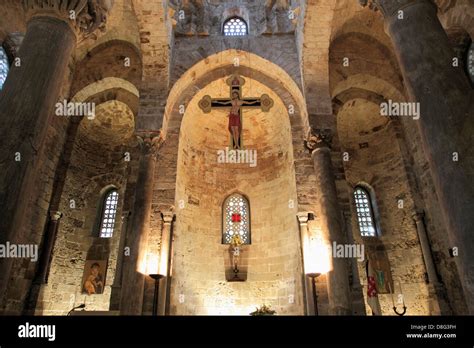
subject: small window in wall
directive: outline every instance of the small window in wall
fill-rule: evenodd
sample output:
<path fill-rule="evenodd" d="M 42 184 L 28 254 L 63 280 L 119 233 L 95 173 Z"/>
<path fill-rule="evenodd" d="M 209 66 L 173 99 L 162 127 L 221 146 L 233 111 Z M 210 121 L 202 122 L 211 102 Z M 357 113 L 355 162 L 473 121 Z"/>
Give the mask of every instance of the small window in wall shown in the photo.
<path fill-rule="evenodd" d="M 471 84 L 474 88 L 474 42 L 471 41 L 468 49 L 466 55 L 467 55 L 466 62 L 466 67 L 469 78 L 471 82 Z"/>
<path fill-rule="evenodd" d="M 100 229 L 99 236 L 102 238 L 111 238 L 113 235 L 118 205 L 118 201 L 119 195 L 117 190 L 113 189 L 106 192 L 103 199 L 101 216 L 100 225 Z"/>
<path fill-rule="evenodd" d="M 0 90 L 2 90 L 3 86 L 8 74 L 9 70 L 9 63 L 8 59 L 7 54 L 4 48 L 0 46 Z"/>
<path fill-rule="evenodd" d="M 223 244 L 232 244 L 237 239 L 243 244 L 250 244 L 250 212 L 248 200 L 242 195 L 235 193 L 226 198 L 223 205 Z"/>
<path fill-rule="evenodd" d="M 361 236 L 366 237 L 376 237 L 377 235 L 376 225 L 373 206 L 371 200 L 370 196 L 367 190 L 359 186 L 357 186 L 354 191 L 354 198 L 356 207 L 357 217 L 360 232 Z"/>
<path fill-rule="evenodd" d="M 244 36 L 248 34 L 248 30 L 247 23 L 242 19 L 238 17 L 234 17 L 229 19 L 224 23 L 223 32 L 225 36 Z"/>

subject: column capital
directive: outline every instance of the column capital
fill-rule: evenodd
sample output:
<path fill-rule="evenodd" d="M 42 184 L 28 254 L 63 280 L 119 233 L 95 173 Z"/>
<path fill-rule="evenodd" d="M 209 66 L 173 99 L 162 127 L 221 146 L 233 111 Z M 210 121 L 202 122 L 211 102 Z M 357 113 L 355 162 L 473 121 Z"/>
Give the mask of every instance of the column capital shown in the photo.
<path fill-rule="evenodd" d="M 298 220 L 300 224 L 300 225 L 305 224 L 307 224 L 309 217 L 309 213 L 307 212 L 299 212 L 295 215 L 297 215 Z"/>
<path fill-rule="evenodd" d="M 172 208 L 168 211 L 162 211 L 161 213 L 163 222 L 166 224 L 171 224 L 171 223 L 174 219 L 175 215 L 174 213 L 174 209 Z"/>
<path fill-rule="evenodd" d="M 422 211 L 419 211 L 415 212 L 412 216 L 412 217 L 416 224 L 417 223 L 418 223 L 422 221 L 425 215 L 426 214 Z"/>
<path fill-rule="evenodd" d="M 402 10 L 414 4 L 419 3 L 431 3 L 435 8 L 436 6 L 432 0 L 359 0 L 360 6 L 367 7 L 375 11 L 380 10 L 384 17 L 391 17 L 397 14 L 397 12 Z"/>
<path fill-rule="evenodd" d="M 312 152 L 317 149 L 322 148 L 326 148 L 330 149 L 332 145 L 332 141 L 333 137 L 331 129 L 315 129 L 311 128 L 306 137 L 304 141 L 305 148 Z"/>
<path fill-rule="evenodd" d="M 59 221 L 63 215 L 61 212 L 57 211 L 50 211 L 50 219 L 53 221 Z"/>
<path fill-rule="evenodd" d="M 141 132 L 136 134 L 138 141 L 143 152 L 146 155 L 150 154 L 156 156 L 164 141 L 161 131 L 151 131 L 147 132 Z"/>
<path fill-rule="evenodd" d="M 92 34 L 98 29 L 104 31 L 108 13 L 113 6 L 114 0 L 22 0 L 23 6 L 28 20 L 37 17 L 52 17 L 57 18 L 69 24 L 72 29 L 80 39 L 85 38 Z"/>

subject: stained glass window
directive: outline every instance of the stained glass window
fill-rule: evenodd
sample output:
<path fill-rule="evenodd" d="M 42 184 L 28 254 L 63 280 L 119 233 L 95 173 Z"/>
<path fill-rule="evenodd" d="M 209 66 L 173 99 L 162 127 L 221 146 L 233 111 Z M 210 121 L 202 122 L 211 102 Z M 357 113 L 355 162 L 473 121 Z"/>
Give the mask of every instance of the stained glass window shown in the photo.
<path fill-rule="evenodd" d="M 7 55 L 3 47 L 0 46 L 0 90 L 2 90 L 3 86 L 4 83 L 7 77 L 9 70 L 9 64 Z"/>
<path fill-rule="evenodd" d="M 100 238 L 112 238 L 113 234 L 117 211 L 119 194 L 116 190 L 112 190 L 107 192 L 107 193 L 104 197 L 100 228 Z"/>
<path fill-rule="evenodd" d="M 364 188 L 360 187 L 356 187 L 354 193 L 354 198 L 356 207 L 358 223 L 361 236 L 368 237 L 374 237 L 377 235 L 372 204 L 369 193 Z"/>
<path fill-rule="evenodd" d="M 224 23 L 224 27 L 223 31 L 225 36 L 243 36 L 247 35 L 248 30 L 247 29 L 247 25 L 245 21 L 240 18 L 236 17 L 234 17 L 229 19 Z"/>
<path fill-rule="evenodd" d="M 248 200 L 243 196 L 237 193 L 229 196 L 225 201 L 223 207 L 223 244 L 232 244 L 233 239 L 239 237 L 243 244 L 250 244 L 250 212 Z"/>

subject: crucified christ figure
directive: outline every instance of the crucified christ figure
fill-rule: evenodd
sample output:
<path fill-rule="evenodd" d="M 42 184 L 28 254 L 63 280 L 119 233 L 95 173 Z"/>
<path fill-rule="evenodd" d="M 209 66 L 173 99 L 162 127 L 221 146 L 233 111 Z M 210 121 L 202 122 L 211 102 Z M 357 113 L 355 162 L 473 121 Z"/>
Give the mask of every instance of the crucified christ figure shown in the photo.
<path fill-rule="evenodd" d="M 228 129 L 233 139 L 233 149 L 239 149 L 240 145 L 240 136 L 242 129 L 240 110 L 241 106 L 246 105 L 256 105 L 260 103 L 260 100 L 247 101 L 240 99 L 239 91 L 235 90 L 232 93 L 231 105 L 231 109 L 229 115 Z M 228 105 L 228 102 L 224 101 L 215 101 L 215 103 L 223 105 Z"/>
<path fill-rule="evenodd" d="M 242 110 L 244 107 L 255 108 L 259 108 L 264 112 L 268 112 L 273 107 L 274 103 L 272 99 L 266 94 L 262 94 L 260 98 L 242 98 L 242 87 L 245 83 L 245 79 L 235 74 L 228 78 L 226 82 L 230 89 L 229 98 L 213 98 L 207 94 L 199 101 L 199 106 L 205 113 L 209 113 L 216 108 L 225 108 L 230 107 L 228 127 L 231 137 L 232 149 L 242 149 Z"/>

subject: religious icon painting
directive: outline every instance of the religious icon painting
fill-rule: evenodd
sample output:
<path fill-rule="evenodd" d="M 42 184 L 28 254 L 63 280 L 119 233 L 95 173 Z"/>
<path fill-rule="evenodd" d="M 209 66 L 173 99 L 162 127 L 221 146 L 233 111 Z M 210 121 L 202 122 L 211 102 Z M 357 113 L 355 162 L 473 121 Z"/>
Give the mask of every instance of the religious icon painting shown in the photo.
<path fill-rule="evenodd" d="M 108 261 L 106 260 L 86 260 L 84 270 L 82 281 L 82 293 L 89 295 L 98 295 L 103 294 L 105 285 L 107 265 Z"/>
<path fill-rule="evenodd" d="M 369 258 L 373 268 L 375 277 L 375 282 L 377 293 L 382 294 L 387 294 L 392 293 L 394 288 L 391 270 L 390 267 L 390 263 L 387 256 L 385 252 L 381 251 L 377 251 L 375 252 L 369 253 Z"/>

